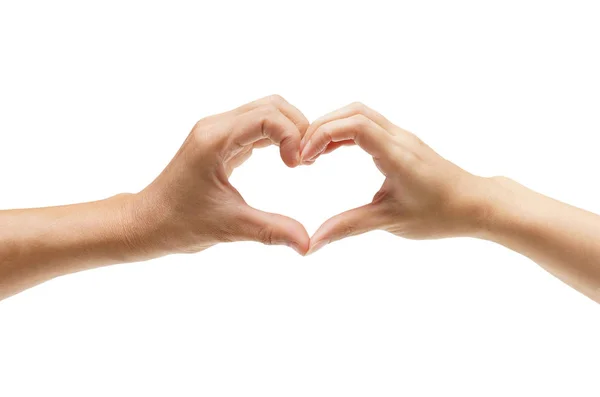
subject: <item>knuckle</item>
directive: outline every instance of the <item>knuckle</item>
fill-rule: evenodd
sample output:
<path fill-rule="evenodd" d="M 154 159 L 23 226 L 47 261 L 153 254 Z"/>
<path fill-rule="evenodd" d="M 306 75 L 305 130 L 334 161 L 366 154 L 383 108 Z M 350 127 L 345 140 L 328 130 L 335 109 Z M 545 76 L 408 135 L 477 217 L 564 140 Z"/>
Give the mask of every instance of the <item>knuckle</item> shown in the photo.
<path fill-rule="evenodd" d="M 418 136 L 411 133 L 413 137 L 414 141 L 418 146 L 418 147 L 422 148 L 426 148 L 428 145 L 420 138 Z"/>
<path fill-rule="evenodd" d="M 227 139 L 227 132 L 229 129 L 229 125 L 223 125 L 216 123 L 208 123 L 202 120 L 197 123 L 191 132 L 188 139 L 194 149 L 204 154 L 221 152 L 226 145 Z"/>
<path fill-rule="evenodd" d="M 278 111 L 277 108 L 270 104 L 266 104 L 268 105 L 264 105 L 257 109 L 257 122 L 259 123 L 263 137 L 268 137 L 268 130 L 277 122 L 275 122 Z"/>
<path fill-rule="evenodd" d="M 310 124 L 308 120 L 303 120 L 297 123 L 297 128 L 298 126 L 299 131 L 304 132 L 309 128 Z"/>
<path fill-rule="evenodd" d="M 425 144 L 418 136 L 411 132 L 406 130 L 401 130 L 408 138 L 410 141 L 418 146 L 425 146 Z"/>
<path fill-rule="evenodd" d="M 265 127 L 270 121 L 274 116 L 276 114 L 277 110 L 273 105 L 269 104 L 265 104 L 255 109 L 256 120 L 261 126 L 264 134 L 266 129 Z"/>
<path fill-rule="evenodd" d="M 360 129 L 362 129 L 368 126 L 370 122 L 370 121 L 365 115 L 361 114 L 356 114 L 351 118 L 354 125 Z"/>
<path fill-rule="evenodd" d="M 502 185 L 510 185 L 516 183 L 514 180 L 508 177 L 504 176 L 494 176 L 489 179 L 491 179 L 496 182 Z"/>
<path fill-rule="evenodd" d="M 268 97 L 268 102 L 276 106 L 285 103 L 286 101 L 281 95 L 277 94 L 273 94 Z"/>
<path fill-rule="evenodd" d="M 349 107 L 353 110 L 359 113 L 365 113 L 367 110 L 368 109 L 366 105 L 361 102 L 355 101 L 357 102 L 353 102 Z"/>
<path fill-rule="evenodd" d="M 256 108 L 256 112 L 260 115 L 266 117 L 270 116 L 271 115 L 277 111 L 277 109 L 273 104 L 269 103 L 260 106 Z"/>
<path fill-rule="evenodd" d="M 191 133 L 191 137 L 195 143 L 202 145 L 203 144 L 207 141 L 209 137 L 208 136 L 207 130 L 204 125 L 202 120 L 195 125 Z"/>
<path fill-rule="evenodd" d="M 407 150 L 402 150 L 398 156 L 399 163 L 400 162 L 405 167 L 411 169 L 415 169 L 419 162 L 419 158 L 414 152 Z"/>
<path fill-rule="evenodd" d="M 192 133 L 194 136 L 203 134 L 208 128 L 210 126 L 211 122 L 212 121 L 210 117 L 206 117 L 196 122 L 192 130 Z"/>
<path fill-rule="evenodd" d="M 274 233 L 272 227 L 266 226 L 259 229 L 257 239 L 258 237 L 258 241 L 264 244 L 269 245 L 273 245 L 274 241 L 273 239 Z"/>
<path fill-rule="evenodd" d="M 201 128 L 205 124 L 206 120 L 207 119 L 203 119 L 205 118 L 198 120 L 195 124 L 193 128 L 193 130 L 195 130 Z"/>

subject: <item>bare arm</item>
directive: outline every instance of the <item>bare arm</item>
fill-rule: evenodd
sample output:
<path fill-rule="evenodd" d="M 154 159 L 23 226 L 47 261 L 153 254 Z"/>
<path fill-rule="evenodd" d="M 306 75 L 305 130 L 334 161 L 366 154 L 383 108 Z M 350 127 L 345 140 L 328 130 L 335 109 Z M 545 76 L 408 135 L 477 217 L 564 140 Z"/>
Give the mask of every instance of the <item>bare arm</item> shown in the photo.
<path fill-rule="evenodd" d="M 600 216 L 568 205 L 534 192 L 504 177 L 484 178 L 470 174 L 440 156 L 413 134 L 396 126 L 377 112 L 358 102 L 319 118 L 308 129 L 302 141 L 302 162 L 309 165 L 320 156 L 346 144 L 357 144 L 372 156 L 377 166 L 387 178 L 371 203 L 335 216 L 324 223 L 311 238 L 311 253 L 326 244 L 350 236 L 376 229 L 386 230 L 399 236 L 416 239 L 468 236 L 491 240 L 527 256 L 571 286 L 600 303 Z"/>
<path fill-rule="evenodd" d="M 286 244 L 302 254 L 308 250 L 309 238 L 303 226 L 296 221 L 282 215 L 266 213 L 250 207 L 228 180 L 231 172 L 251 155 L 253 149 L 275 144 L 279 146 L 282 159 L 290 168 L 298 165 L 300 140 L 308 125 L 306 118 L 294 107 L 278 96 L 272 96 L 245 105 L 231 111 L 209 117 L 199 121 L 169 165 L 149 186 L 140 193 L 119 195 L 102 201 L 51 208 L 0 211 L 0 300 L 37 284 L 61 275 L 105 265 L 149 259 L 173 253 L 199 252 L 221 242 L 249 240 L 272 244 Z"/>
<path fill-rule="evenodd" d="M 65 206 L 35 209 L 0 211 L 0 220 L 0 298 L 4 298 L 41 282 L 63 274 L 98 266 L 133 261 L 139 258 L 127 242 L 127 229 L 133 226 L 127 214 L 130 195 L 120 195 L 103 201 Z"/>
<path fill-rule="evenodd" d="M 503 178 L 492 178 L 490 182 L 489 195 L 487 202 L 491 210 L 489 219 L 480 237 L 499 243 L 530 258 L 569 285 L 600 303 L 600 216 L 555 200 L 535 192 L 509 179 Z"/>

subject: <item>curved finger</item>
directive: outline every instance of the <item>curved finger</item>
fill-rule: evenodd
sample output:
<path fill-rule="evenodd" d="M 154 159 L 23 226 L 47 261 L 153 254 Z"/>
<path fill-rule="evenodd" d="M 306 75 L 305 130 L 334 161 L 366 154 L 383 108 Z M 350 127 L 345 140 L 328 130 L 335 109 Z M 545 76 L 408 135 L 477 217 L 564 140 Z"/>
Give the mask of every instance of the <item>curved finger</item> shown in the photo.
<path fill-rule="evenodd" d="M 381 114 L 359 102 L 355 102 L 351 104 L 322 116 L 313 122 L 307 129 L 301 144 L 301 149 L 303 149 L 304 145 L 310 140 L 312 136 L 319 127 L 334 120 L 346 118 L 356 115 L 362 115 L 372 120 L 384 129 L 392 130 L 395 126 Z"/>
<path fill-rule="evenodd" d="M 264 146 L 264 139 L 267 138 L 272 142 L 280 147 L 280 153 L 282 159 L 286 165 L 293 167 L 299 164 L 299 147 L 301 138 L 301 134 L 296 125 L 276 108 L 270 105 L 264 105 L 242 114 L 235 120 L 228 147 L 229 153 L 235 155 L 239 148 L 258 143 Z"/>
<path fill-rule="evenodd" d="M 229 178 L 235 169 L 241 165 L 247 160 L 251 157 L 253 148 L 252 149 L 244 150 L 234 156 L 226 162 L 225 166 L 225 170 L 228 178 Z"/>
<path fill-rule="evenodd" d="M 267 138 L 264 138 L 260 140 L 253 143 L 252 147 L 255 149 L 267 147 L 271 145 L 272 143 L 272 141 L 271 140 Z"/>
<path fill-rule="evenodd" d="M 322 154 L 326 154 L 332 152 L 337 149 L 343 146 L 348 146 L 355 145 L 355 142 L 352 140 L 345 140 L 343 141 L 335 142 L 331 142 L 322 153 Z"/>
<path fill-rule="evenodd" d="M 310 245 L 307 255 L 315 252 L 324 246 L 332 242 L 340 240 L 347 237 L 359 235 L 374 230 L 383 228 L 385 224 L 385 220 L 382 208 L 378 203 L 372 203 L 356 208 L 337 215 L 329 219 L 321 225 L 311 238 Z"/>
<path fill-rule="evenodd" d="M 355 115 L 344 119 L 338 119 L 325 124 L 318 128 L 307 143 L 301 153 L 302 162 L 314 160 L 328 148 L 330 144 L 338 142 L 353 141 L 369 154 L 375 158 L 380 159 L 380 163 L 385 164 L 387 159 L 391 157 L 390 153 L 393 136 L 376 123 L 362 115 Z"/>
<path fill-rule="evenodd" d="M 272 145 L 271 139 L 264 138 L 241 150 L 230 158 L 224 163 L 227 176 L 230 177 L 234 169 L 238 167 L 251 157 L 253 149 L 258 149 L 266 147 Z"/>
<path fill-rule="evenodd" d="M 241 106 L 233 110 L 235 114 L 239 115 L 260 107 L 267 105 L 274 106 L 294 123 L 302 135 L 305 133 L 309 125 L 309 121 L 300 110 L 291 104 L 280 95 L 270 95 Z"/>

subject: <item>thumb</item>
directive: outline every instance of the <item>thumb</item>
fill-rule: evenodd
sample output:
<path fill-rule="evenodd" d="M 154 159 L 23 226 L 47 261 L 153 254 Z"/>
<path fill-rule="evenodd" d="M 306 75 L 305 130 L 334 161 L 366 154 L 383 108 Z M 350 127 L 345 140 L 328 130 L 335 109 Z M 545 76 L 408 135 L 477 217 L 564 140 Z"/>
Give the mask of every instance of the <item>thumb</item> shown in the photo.
<path fill-rule="evenodd" d="M 382 206 L 378 203 L 372 203 L 341 213 L 329 219 L 321 225 L 311 238 L 310 245 L 307 255 L 315 252 L 327 244 L 344 238 L 361 234 L 381 228 L 385 223 L 385 219 L 383 215 Z"/>
<path fill-rule="evenodd" d="M 308 234 L 302 224 L 295 220 L 286 216 L 261 211 L 248 206 L 243 212 L 242 219 L 244 226 L 243 237 L 247 240 L 260 242 L 269 245 L 286 245 L 294 249 L 301 255 L 305 255 L 308 250 L 310 241 Z"/>

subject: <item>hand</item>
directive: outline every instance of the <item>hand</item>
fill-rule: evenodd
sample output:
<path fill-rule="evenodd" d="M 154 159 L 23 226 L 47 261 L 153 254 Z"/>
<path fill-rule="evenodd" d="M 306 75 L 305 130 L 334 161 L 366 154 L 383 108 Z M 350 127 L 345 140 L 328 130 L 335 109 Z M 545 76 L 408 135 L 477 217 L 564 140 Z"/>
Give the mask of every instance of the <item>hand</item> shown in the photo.
<path fill-rule="evenodd" d="M 166 169 L 144 190 L 136 196 L 130 211 L 138 227 L 130 233 L 131 244 L 147 251 L 160 247 L 162 253 L 197 252 L 221 242 L 249 240 L 270 244 L 282 244 L 290 246 L 301 254 L 305 254 L 309 245 L 309 237 L 303 226 L 295 220 L 281 215 L 268 213 L 249 207 L 235 188 L 229 182 L 228 178 L 234 169 L 250 157 L 254 149 L 274 144 L 280 147 L 281 158 L 288 167 L 296 167 L 299 163 L 299 152 L 301 139 L 308 126 L 308 121 L 300 111 L 278 96 L 271 96 L 253 102 L 231 111 L 206 118 L 197 123 L 180 149 Z M 148 252 L 149 256 L 155 256 L 155 252 Z"/>
<path fill-rule="evenodd" d="M 470 235 L 477 231 L 486 211 L 479 198 L 484 190 L 484 178 L 472 175 L 440 156 L 413 134 L 398 127 L 373 110 L 359 103 L 355 103 L 321 117 L 309 126 L 301 144 L 301 158 L 303 164 L 312 164 L 321 154 L 328 153 L 343 145 L 356 144 L 372 156 L 377 167 L 386 177 L 385 182 L 370 204 L 340 214 L 326 221 L 311 238 L 310 254 L 331 242 L 377 229 L 381 229 L 406 238 L 420 239 Z"/>

